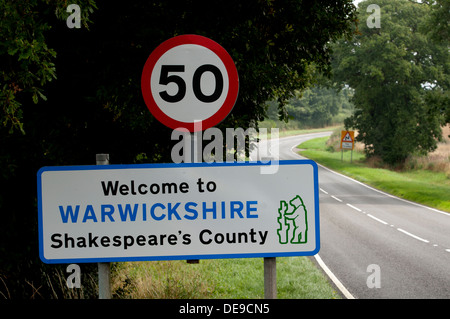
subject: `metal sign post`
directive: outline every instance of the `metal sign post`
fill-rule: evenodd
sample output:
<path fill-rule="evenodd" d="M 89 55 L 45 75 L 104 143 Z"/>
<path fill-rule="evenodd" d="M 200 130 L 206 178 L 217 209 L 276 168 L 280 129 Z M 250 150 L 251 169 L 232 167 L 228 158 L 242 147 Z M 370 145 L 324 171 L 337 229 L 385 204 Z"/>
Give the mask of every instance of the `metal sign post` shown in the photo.
<path fill-rule="evenodd" d="M 194 132 L 195 133 L 190 133 L 191 143 L 190 153 L 190 157 L 189 159 L 189 154 L 185 154 L 185 157 L 184 162 L 186 163 L 190 161 L 192 163 L 197 163 L 202 162 L 202 147 L 200 143 L 200 150 L 199 147 L 199 139 L 201 144 L 201 139 L 198 138 L 198 133 Z M 189 259 L 185 261 L 189 264 L 199 264 L 199 259 Z"/>
<path fill-rule="evenodd" d="M 111 299 L 112 295 L 111 290 L 111 271 L 109 262 L 98 262 L 98 277 L 99 295 L 99 299 Z M 96 165 L 109 165 L 109 154 L 96 154 Z"/>
<path fill-rule="evenodd" d="M 264 260 L 264 298 L 267 299 L 276 299 L 277 297 L 277 290 L 276 267 L 276 257 L 265 257 Z"/>

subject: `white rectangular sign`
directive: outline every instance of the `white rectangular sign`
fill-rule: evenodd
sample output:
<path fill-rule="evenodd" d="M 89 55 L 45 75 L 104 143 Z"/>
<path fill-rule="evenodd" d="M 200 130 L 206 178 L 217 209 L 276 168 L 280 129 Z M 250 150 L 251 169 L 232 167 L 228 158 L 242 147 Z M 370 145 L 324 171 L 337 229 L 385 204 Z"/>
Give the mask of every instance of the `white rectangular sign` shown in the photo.
<path fill-rule="evenodd" d="M 318 175 L 316 163 L 309 160 L 279 161 L 279 168 L 277 174 L 260 174 L 261 163 L 218 163 L 162 164 L 44 167 L 38 171 L 38 202 L 40 259 L 46 263 L 71 263 L 90 262 L 257 257 L 299 256 L 313 255 L 319 252 L 319 212 Z"/>

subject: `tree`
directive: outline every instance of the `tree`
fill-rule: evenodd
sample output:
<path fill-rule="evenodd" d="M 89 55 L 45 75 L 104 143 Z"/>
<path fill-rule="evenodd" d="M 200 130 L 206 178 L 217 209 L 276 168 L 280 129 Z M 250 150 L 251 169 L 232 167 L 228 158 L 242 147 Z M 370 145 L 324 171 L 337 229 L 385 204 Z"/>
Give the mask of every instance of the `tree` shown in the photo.
<path fill-rule="evenodd" d="M 438 42 L 444 42 L 448 44 L 450 40 L 450 2 L 446 0 L 428 0 L 423 2 L 427 3 L 430 7 L 430 14 L 427 19 L 426 24 L 426 28 L 433 39 Z"/>
<path fill-rule="evenodd" d="M 359 34 L 350 41 L 339 41 L 336 46 L 334 66 L 336 79 L 347 84 L 355 90 L 353 101 L 356 109 L 354 115 L 345 121 L 346 128 L 355 127 L 359 132 L 357 140 L 363 142 L 368 156 L 380 156 L 386 163 L 393 164 L 401 163 L 412 153 L 424 154 L 435 149 L 442 133 L 441 128 L 445 121 L 445 107 L 441 100 L 449 86 L 449 62 L 448 47 L 431 41 L 424 30 L 426 19 L 430 12 L 430 5 L 404 0 L 391 1 L 381 0 L 376 2 L 381 9 L 381 28 L 369 28 L 366 23 L 372 11 L 366 12 L 367 7 L 374 1 L 366 1 L 359 4 Z"/>
<path fill-rule="evenodd" d="M 6 279 L 10 293 L 15 296 L 29 296 L 32 292 L 24 281 L 33 282 L 35 287 L 42 286 L 40 293 L 45 296 L 52 291 L 42 274 L 49 269 L 38 260 L 36 197 L 36 173 L 40 166 L 94 164 L 95 153 L 110 153 L 112 163 L 170 162 L 171 131 L 155 120 L 148 111 L 141 96 L 140 77 L 147 56 L 162 42 L 176 35 L 193 33 L 208 37 L 219 43 L 229 52 L 236 64 L 240 79 L 240 88 L 238 100 L 231 114 L 220 124 L 219 128 L 252 126 L 265 115 L 264 101 L 277 98 L 281 109 L 296 89 L 304 89 L 309 81 L 308 65 L 313 62 L 322 70 L 329 71 L 331 52 L 328 43 L 351 31 L 355 9 L 350 0 L 324 1 L 219 0 L 214 2 L 189 0 L 177 1 L 133 1 L 119 5 L 106 1 L 69 1 L 80 4 L 82 25 L 80 29 L 68 29 L 65 19 L 70 15 L 66 11 L 67 1 L 34 0 L 16 1 L 0 0 L 4 12 L 0 26 L 1 35 L 8 34 L 7 40 L 0 48 L 1 60 L 6 62 L 1 84 L 0 163 L 2 169 L 0 184 L 9 186 L 0 195 L 0 213 L 2 217 L 0 228 L 0 275 Z"/>
<path fill-rule="evenodd" d="M 334 88 L 317 85 L 306 89 L 300 94 L 302 95 L 295 98 L 292 98 L 287 106 L 288 114 L 307 127 L 322 127 L 333 124 L 333 118 L 345 109 L 351 109 L 352 105 L 348 101 L 347 95 L 349 94 L 348 89 L 345 88 L 337 92 Z"/>
<path fill-rule="evenodd" d="M 425 22 L 425 31 L 431 38 L 431 40 L 437 43 L 441 43 L 448 46 L 450 43 L 450 1 L 444 0 L 431 0 L 425 1 L 430 7 L 431 11 Z M 434 96 L 430 97 L 430 98 L 434 99 L 433 104 L 438 105 L 440 104 L 440 109 L 444 109 L 446 114 L 446 123 L 450 123 L 450 94 L 447 90 L 443 92 L 435 92 Z"/>

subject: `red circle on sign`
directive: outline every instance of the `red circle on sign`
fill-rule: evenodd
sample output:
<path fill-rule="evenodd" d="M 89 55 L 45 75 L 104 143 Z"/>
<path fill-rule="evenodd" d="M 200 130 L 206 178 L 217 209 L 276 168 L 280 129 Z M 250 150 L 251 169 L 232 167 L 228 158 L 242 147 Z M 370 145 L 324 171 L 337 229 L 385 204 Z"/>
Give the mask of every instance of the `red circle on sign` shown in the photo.
<path fill-rule="evenodd" d="M 191 132 L 205 130 L 218 124 L 231 112 L 237 99 L 239 87 L 239 82 L 237 70 L 231 57 L 225 49 L 213 40 L 199 35 L 180 35 L 166 41 L 161 44 L 151 53 L 144 66 L 141 78 L 141 88 L 144 100 L 150 112 L 163 124 L 170 128 L 179 130 L 186 129 Z M 186 44 L 190 44 L 202 46 L 212 51 L 222 62 L 226 69 L 228 77 L 228 92 L 226 92 L 226 97 L 222 105 L 214 114 L 207 118 L 196 122 L 184 122 L 167 115 L 161 108 L 155 100 L 153 94 L 159 94 L 159 92 L 152 92 L 151 85 L 151 78 L 156 64 L 161 57 L 168 51 L 178 46 Z"/>

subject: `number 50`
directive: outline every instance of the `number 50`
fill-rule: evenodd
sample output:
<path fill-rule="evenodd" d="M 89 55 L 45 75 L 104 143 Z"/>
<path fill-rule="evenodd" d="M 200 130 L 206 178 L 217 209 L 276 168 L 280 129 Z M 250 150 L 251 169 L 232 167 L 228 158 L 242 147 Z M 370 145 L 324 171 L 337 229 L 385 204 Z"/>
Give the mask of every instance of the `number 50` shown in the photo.
<path fill-rule="evenodd" d="M 192 84 L 194 95 L 200 101 L 206 103 L 212 103 L 219 99 L 223 91 L 223 77 L 221 71 L 215 66 L 211 64 L 205 64 L 197 68 L 193 75 Z M 160 96 L 165 102 L 174 103 L 181 101 L 186 95 L 186 84 L 182 77 L 174 74 L 170 75 L 168 73 L 178 73 L 185 72 L 185 65 L 161 65 L 161 72 L 159 80 L 159 84 L 164 85 L 171 83 L 177 84 L 178 90 L 174 95 L 170 95 L 165 91 L 158 92 Z M 216 85 L 213 93 L 209 95 L 205 95 L 202 91 L 201 86 L 201 77 L 206 72 L 211 72 L 214 76 Z"/>

